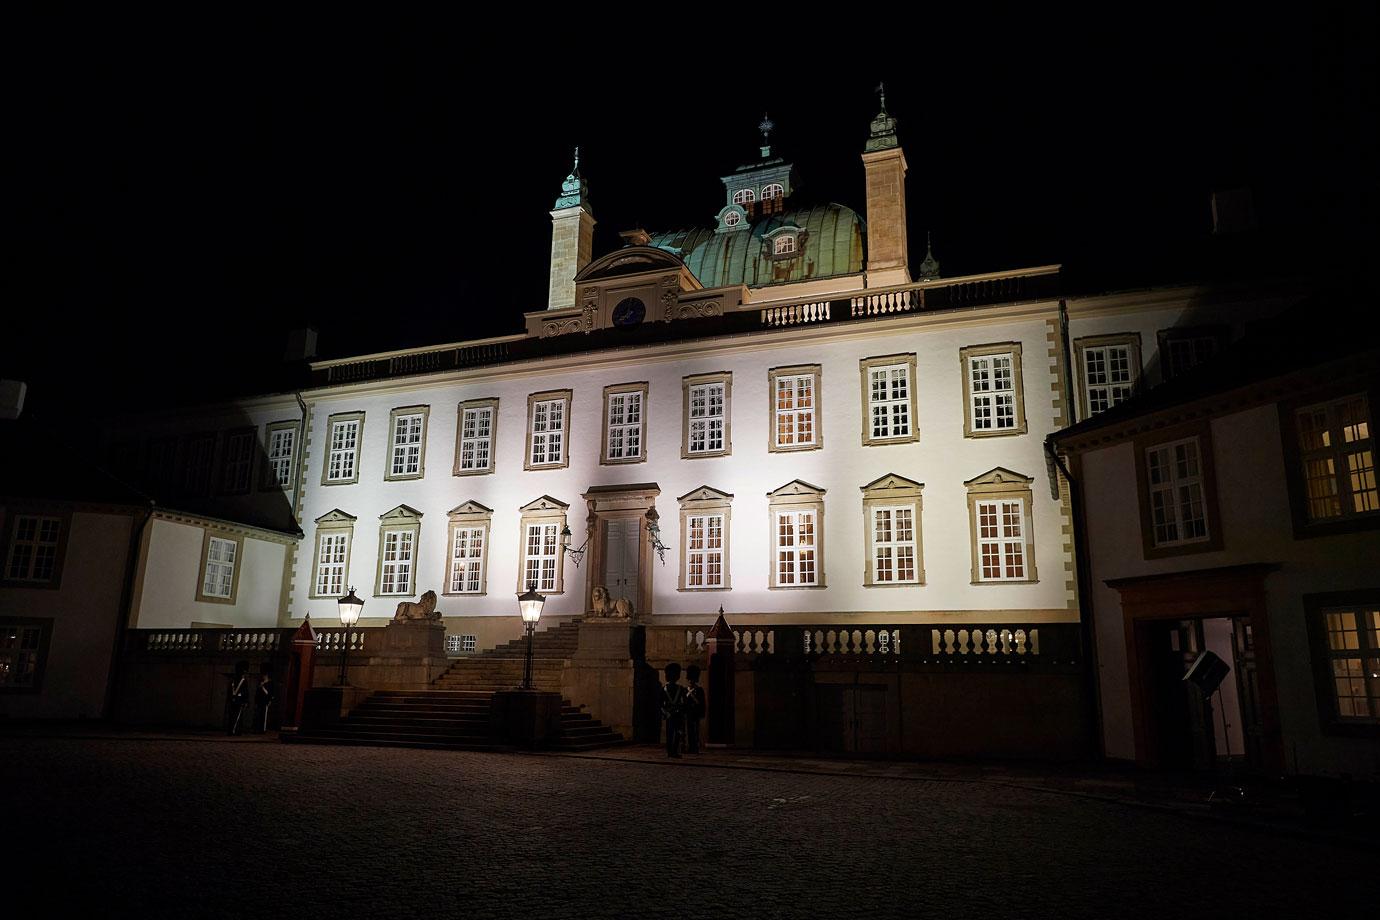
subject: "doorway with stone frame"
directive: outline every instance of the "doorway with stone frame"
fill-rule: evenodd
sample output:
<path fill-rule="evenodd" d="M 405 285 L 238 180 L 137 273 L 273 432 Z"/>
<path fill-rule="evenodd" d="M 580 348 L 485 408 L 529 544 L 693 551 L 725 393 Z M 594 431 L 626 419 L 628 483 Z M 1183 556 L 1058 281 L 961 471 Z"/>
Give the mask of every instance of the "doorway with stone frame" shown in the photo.
<path fill-rule="evenodd" d="M 584 607 L 587 615 L 594 615 L 593 594 L 596 587 L 605 587 L 610 605 L 619 598 L 625 598 L 633 605 L 633 619 L 642 620 L 651 613 L 652 595 L 653 549 L 648 526 L 657 519 L 655 501 L 661 490 L 654 482 L 619 485 L 593 486 L 581 496 L 587 503 L 588 564 L 584 589 Z"/>

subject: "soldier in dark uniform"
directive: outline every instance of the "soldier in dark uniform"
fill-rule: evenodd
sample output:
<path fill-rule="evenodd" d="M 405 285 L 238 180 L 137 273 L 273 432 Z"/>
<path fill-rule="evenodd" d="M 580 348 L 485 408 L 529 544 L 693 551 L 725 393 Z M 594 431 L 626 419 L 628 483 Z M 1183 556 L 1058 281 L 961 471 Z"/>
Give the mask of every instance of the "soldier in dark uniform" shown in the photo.
<path fill-rule="evenodd" d="M 239 735 L 241 719 L 250 699 L 250 689 L 248 681 L 249 666 L 247 661 L 242 661 L 237 664 L 235 673 L 230 682 L 229 705 L 227 724 L 227 735 Z"/>
<path fill-rule="evenodd" d="M 254 729 L 255 733 L 264 733 L 267 729 L 270 708 L 276 699 L 276 688 L 270 672 L 270 666 L 267 662 L 261 666 L 261 674 L 255 695 L 255 708 Z"/>
<path fill-rule="evenodd" d="M 706 711 L 706 701 L 704 688 L 699 684 L 700 669 L 698 665 L 692 664 L 686 670 L 686 675 L 689 685 L 686 689 L 686 723 L 687 751 L 691 754 L 698 754 L 700 750 L 700 725 Z"/>
<path fill-rule="evenodd" d="M 665 667 L 666 683 L 662 686 L 661 707 L 662 717 L 666 724 L 667 756 L 674 758 L 681 758 L 680 747 L 685 725 L 686 705 L 686 689 L 678 683 L 681 673 L 681 666 L 673 661 Z"/>

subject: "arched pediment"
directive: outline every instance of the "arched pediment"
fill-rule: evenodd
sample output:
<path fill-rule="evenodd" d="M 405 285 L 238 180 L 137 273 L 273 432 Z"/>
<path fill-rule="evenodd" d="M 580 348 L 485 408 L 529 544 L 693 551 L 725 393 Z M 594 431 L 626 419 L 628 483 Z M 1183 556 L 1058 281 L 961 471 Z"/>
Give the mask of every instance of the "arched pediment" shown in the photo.
<path fill-rule="evenodd" d="M 575 276 L 576 284 L 606 278 L 669 270 L 680 271 L 685 269 L 682 260 L 666 250 L 651 246 L 630 246 L 615 251 L 591 262 Z"/>

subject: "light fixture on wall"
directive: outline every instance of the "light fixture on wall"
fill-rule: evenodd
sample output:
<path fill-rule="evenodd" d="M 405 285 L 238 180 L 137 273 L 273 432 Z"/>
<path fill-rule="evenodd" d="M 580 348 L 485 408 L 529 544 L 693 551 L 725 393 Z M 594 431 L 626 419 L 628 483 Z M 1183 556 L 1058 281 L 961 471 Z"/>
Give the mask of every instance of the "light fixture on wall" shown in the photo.
<path fill-rule="evenodd" d="M 665 563 L 665 552 L 670 548 L 662 542 L 659 525 L 659 516 L 654 508 L 650 508 L 646 514 L 648 525 L 648 535 L 651 546 L 657 552 L 659 560 L 664 566 Z"/>
<path fill-rule="evenodd" d="M 572 538 L 572 533 L 567 523 L 562 529 L 560 535 L 562 552 L 570 557 L 574 564 L 578 568 L 586 553 L 588 541 L 588 533 L 585 541 L 577 548 L 572 549 L 570 545 Z"/>

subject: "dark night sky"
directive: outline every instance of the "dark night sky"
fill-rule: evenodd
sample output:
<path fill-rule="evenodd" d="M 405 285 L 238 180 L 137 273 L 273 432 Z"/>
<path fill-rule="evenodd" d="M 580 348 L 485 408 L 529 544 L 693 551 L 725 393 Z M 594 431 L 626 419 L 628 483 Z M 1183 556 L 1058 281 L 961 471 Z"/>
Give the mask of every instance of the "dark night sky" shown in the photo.
<path fill-rule="evenodd" d="M 1152 22 L 1000 15 L 946 19 L 930 9 L 894 44 L 834 31 L 725 43 L 722 31 L 675 47 L 676 23 L 645 24 L 642 37 L 599 43 L 599 26 L 550 15 L 481 33 L 470 23 L 289 22 L 278 18 L 13 22 L 6 51 L 5 301 L 0 376 L 30 381 L 30 414 L 58 414 L 99 392 L 107 409 L 145 398 L 202 399 L 227 389 L 260 391 L 291 327 L 315 323 L 325 357 L 519 331 L 522 311 L 545 307 L 550 209 L 578 142 L 599 225 L 596 255 L 617 246 L 617 230 L 707 224 L 722 204 L 719 176 L 754 156 L 763 111 L 777 123 L 775 150 L 796 162 L 805 184 L 800 198 L 863 206 L 860 153 L 882 78 L 907 152 L 913 262 L 930 228 L 946 276 L 1063 261 L 1070 287 L 1096 289 L 1194 277 L 1208 228 L 1211 189 L 1251 185 L 1265 237 L 1287 240 L 1292 253 L 1280 270 L 1372 270 L 1376 197 L 1375 7 L 1353 3 L 1294 22 L 1154 7 Z"/>

